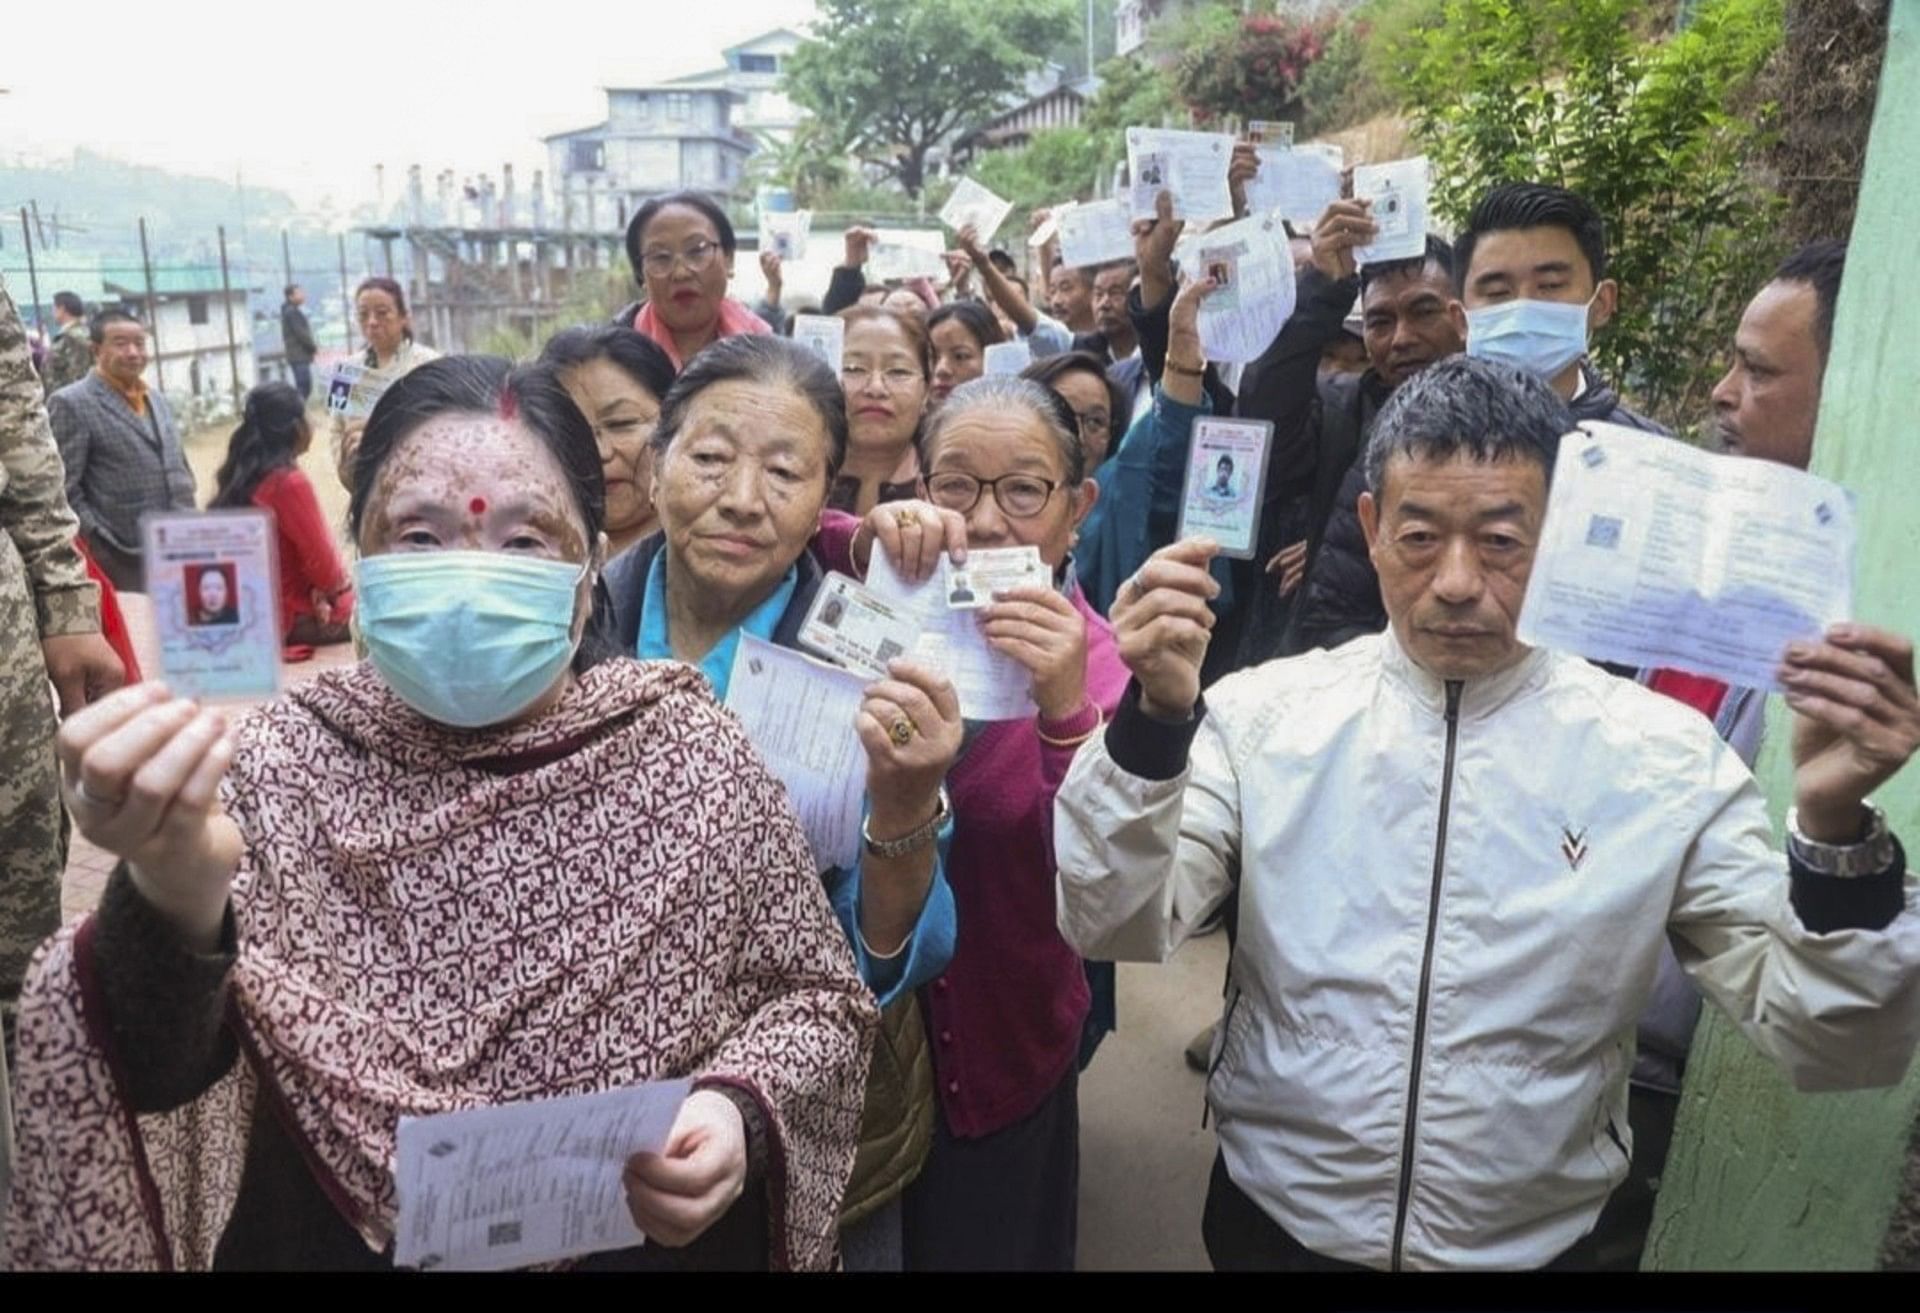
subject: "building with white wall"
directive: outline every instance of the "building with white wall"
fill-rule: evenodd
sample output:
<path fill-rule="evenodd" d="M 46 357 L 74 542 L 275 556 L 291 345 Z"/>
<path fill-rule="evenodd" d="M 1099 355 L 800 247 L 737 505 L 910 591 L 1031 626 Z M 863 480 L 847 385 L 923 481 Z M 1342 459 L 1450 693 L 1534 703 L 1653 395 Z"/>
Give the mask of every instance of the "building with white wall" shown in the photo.
<path fill-rule="evenodd" d="M 219 268 L 172 267 L 154 270 L 154 310 L 149 319 L 144 278 L 105 278 L 105 293 L 130 308 L 149 328 L 151 357 L 145 379 L 171 398 L 195 397 L 217 402 L 231 397 L 235 381 L 234 361 L 237 356 L 239 389 L 243 393 L 257 381 L 249 295 L 261 289 L 236 286 L 225 292 Z M 227 311 L 230 304 L 235 350 L 229 351 Z"/>

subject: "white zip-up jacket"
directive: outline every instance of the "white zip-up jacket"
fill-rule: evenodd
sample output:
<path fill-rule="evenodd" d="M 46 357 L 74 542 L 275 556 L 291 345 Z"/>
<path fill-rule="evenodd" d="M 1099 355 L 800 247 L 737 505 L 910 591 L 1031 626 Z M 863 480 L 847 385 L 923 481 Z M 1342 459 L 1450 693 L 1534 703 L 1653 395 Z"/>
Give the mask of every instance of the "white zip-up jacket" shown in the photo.
<path fill-rule="evenodd" d="M 1543 1266 L 1587 1234 L 1630 1161 L 1626 1103 L 1635 1032 L 1669 931 L 1686 971 L 1805 1091 L 1895 1084 L 1903 1075 L 1920 1033 L 1920 891 L 1906 878 L 1903 911 L 1883 930 L 1807 931 L 1789 901 L 1788 860 L 1774 850 L 1763 796 L 1744 765 L 1698 713 L 1573 657 L 1537 649 L 1500 675 L 1450 687 L 1415 666 L 1390 632 L 1231 675 L 1212 688 L 1183 773 L 1158 783 L 1123 771 L 1099 736 L 1081 749 L 1056 799 L 1060 931 L 1088 958 L 1162 961 L 1239 886 L 1238 938 L 1207 1092 L 1232 1180 L 1302 1244 L 1329 1257 L 1378 1267 L 1507 1269 Z"/>

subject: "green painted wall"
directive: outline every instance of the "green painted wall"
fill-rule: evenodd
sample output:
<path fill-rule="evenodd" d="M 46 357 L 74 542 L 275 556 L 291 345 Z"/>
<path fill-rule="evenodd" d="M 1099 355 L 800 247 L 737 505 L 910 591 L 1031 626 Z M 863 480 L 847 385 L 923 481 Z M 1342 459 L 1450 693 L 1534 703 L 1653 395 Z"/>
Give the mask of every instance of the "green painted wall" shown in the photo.
<path fill-rule="evenodd" d="M 1695 1044 L 1646 1266 L 1663 1269 L 1872 1269 L 1894 1205 L 1920 1098 L 1920 1063 L 1901 1088 L 1846 1095 L 1801 1096 L 1710 1006 Z M 1813 469 L 1856 491 L 1860 502 L 1857 617 L 1911 635 L 1920 635 L 1920 435 L 1912 398 L 1920 376 L 1913 345 L 1920 337 L 1920 299 L 1913 296 L 1911 267 L 1920 215 L 1920 0 L 1894 0 L 1889 45 L 1825 387 Z M 1776 698 L 1771 705 L 1768 744 L 1759 767 L 1779 821 L 1793 791 L 1788 716 Z M 1920 766 L 1911 766 L 1878 797 L 1911 850 L 1920 853 Z"/>

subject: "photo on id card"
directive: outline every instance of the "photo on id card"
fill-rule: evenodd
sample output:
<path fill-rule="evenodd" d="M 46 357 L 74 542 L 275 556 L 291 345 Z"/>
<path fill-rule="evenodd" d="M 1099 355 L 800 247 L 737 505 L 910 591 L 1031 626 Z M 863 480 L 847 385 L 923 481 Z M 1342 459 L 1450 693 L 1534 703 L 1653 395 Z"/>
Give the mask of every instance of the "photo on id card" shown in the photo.
<path fill-rule="evenodd" d="M 810 652 L 877 679 L 888 676 L 888 663 L 910 654 L 920 639 L 919 623 L 848 576 L 829 572 L 815 596 L 799 634 L 800 644 Z"/>
<path fill-rule="evenodd" d="M 161 675 L 175 693 L 203 699 L 270 698 L 280 689 L 281 619 L 273 517 L 263 510 L 154 513 L 142 518 L 147 593 L 151 602 L 161 658 Z"/>
<path fill-rule="evenodd" d="M 1182 540 L 1206 535 L 1219 544 L 1223 556 L 1251 560 L 1256 552 L 1264 471 L 1274 427 L 1270 421 L 1201 417 L 1194 422 L 1178 537 Z"/>

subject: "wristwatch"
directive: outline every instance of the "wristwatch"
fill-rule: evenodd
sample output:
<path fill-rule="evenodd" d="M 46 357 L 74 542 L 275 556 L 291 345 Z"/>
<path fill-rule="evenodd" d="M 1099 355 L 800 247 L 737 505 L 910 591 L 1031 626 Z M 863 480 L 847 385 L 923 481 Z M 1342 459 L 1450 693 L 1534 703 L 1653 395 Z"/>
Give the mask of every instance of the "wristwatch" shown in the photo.
<path fill-rule="evenodd" d="M 1882 809 L 1867 802 L 1866 807 L 1870 817 L 1866 835 L 1857 843 L 1842 845 L 1827 844 L 1807 838 L 1799 829 L 1797 807 L 1787 813 L 1787 842 L 1790 855 L 1803 866 L 1823 876 L 1848 879 L 1881 874 L 1893 866 L 1897 849 Z"/>
<path fill-rule="evenodd" d="M 877 840 L 872 836 L 867 819 L 862 820 L 861 834 L 866 851 L 873 856 L 885 859 L 904 857 L 934 842 L 941 827 L 952 813 L 946 789 L 942 786 L 938 791 L 936 809 L 931 818 L 906 834 L 890 840 Z"/>

